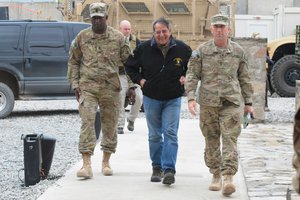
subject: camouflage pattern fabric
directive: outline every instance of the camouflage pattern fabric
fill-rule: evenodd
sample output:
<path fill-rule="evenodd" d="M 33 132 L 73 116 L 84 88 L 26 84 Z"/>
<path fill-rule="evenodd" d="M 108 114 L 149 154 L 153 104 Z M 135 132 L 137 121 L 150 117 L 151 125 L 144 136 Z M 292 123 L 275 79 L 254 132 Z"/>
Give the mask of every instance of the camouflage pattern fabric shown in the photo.
<path fill-rule="evenodd" d="M 227 48 L 223 49 L 218 48 L 214 45 L 214 41 L 210 40 L 197 48 L 192 54 L 188 64 L 188 70 L 186 76 L 185 89 L 187 94 L 188 100 L 197 100 L 200 105 L 200 127 L 206 141 L 205 154 L 205 163 L 210 168 L 210 172 L 213 173 L 220 171 L 224 175 L 233 175 L 238 171 L 238 166 L 237 139 L 241 131 L 242 103 L 252 103 L 252 98 L 253 90 L 244 51 L 239 45 L 229 40 Z M 196 95 L 197 86 L 199 81 L 201 81 L 199 92 Z M 219 137 L 222 137 L 221 142 Z M 222 145 L 222 151 L 220 148 Z"/>
<path fill-rule="evenodd" d="M 101 116 L 101 126 L 102 130 L 101 143 L 101 149 L 106 152 L 115 153 L 117 145 L 117 134 L 116 132 L 119 113 L 119 109 L 115 109 L 120 107 L 120 93 L 112 90 L 108 87 L 102 86 L 100 87 L 95 87 L 93 91 L 85 92 L 87 91 L 82 92 L 80 97 L 79 104 L 79 113 L 82 121 L 79 143 L 79 152 L 84 153 L 88 153 L 93 154 L 94 149 L 96 144 L 95 125 L 95 118 L 97 109 L 99 104 Z"/>
<path fill-rule="evenodd" d="M 134 87 L 134 84 L 130 78 L 126 73 L 124 65 L 122 65 L 121 67 L 120 65 L 119 71 L 119 75 L 126 75 L 127 80 L 128 82 L 128 86 L 129 88 Z M 136 47 L 136 41 L 137 39 L 135 35 L 131 35 L 131 40 L 129 40 L 129 37 L 125 37 L 125 38 L 129 44 L 131 50 L 131 54 L 133 54 L 133 51 Z"/>
<path fill-rule="evenodd" d="M 108 79 L 114 89 L 120 91 L 121 89 L 119 78 L 118 76 L 119 66 L 123 66 L 123 64 L 127 59 L 131 52 L 128 41 L 124 37 L 122 33 L 108 26 L 106 32 L 103 34 L 95 34 L 90 27 L 81 31 L 73 41 L 70 50 L 68 66 L 68 77 L 71 83 L 73 89 L 80 87 L 81 90 L 87 90 L 102 83 Z"/>
<path fill-rule="evenodd" d="M 239 106 L 242 102 L 241 93 L 245 103 L 252 103 L 253 88 L 251 83 L 251 79 L 249 75 L 247 62 L 245 58 L 245 54 L 242 48 L 237 44 L 231 41 L 229 43 L 227 49 L 220 49 L 215 46 L 213 40 L 211 40 L 194 50 L 189 61 L 187 74 L 186 77 L 188 81 L 186 82 L 185 87 L 188 99 L 196 99 L 196 90 L 199 79 L 201 80 L 200 91 L 198 94 L 198 104 L 203 105 L 217 107 L 222 106 L 222 98 Z"/>
<path fill-rule="evenodd" d="M 95 131 L 94 124 L 97 107 L 99 106 L 101 114 L 102 137 L 101 142 L 101 149 L 105 151 L 114 153 L 116 151 L 117 141 L 117 135 L 116 130 L 120 104 L 120 93 L 121 87 L 118 73 L 118 69 L 127 59 L 131 51 L 128 43 L 123 36 L 122 33 L 108 26 L 104 34 L 95 34 L 90 27 L 82 31 L 78 34 L 72 43 L 70 49 L 68 67 L 68 77 L 73 89 L 78 88 L 79 86 L 81 92 L 79 102 L 79 112 L 82 122 L 79 144 L 79 149 L 80 153 L 88 153 L 93 154 L 96 143 Z"/>
<path fill-rule="evenodd" d="M 240 134 L 241 130 L 241 108 L 229 102 L 222 102 L 225 104 L 223 107 L 219 107 L 201 106 L 200 115 L 200 126 L 202 133 L 205 138 L 205 143 L 204 158 L 206 166 L 209 168 L 212 174 L 220 172 L 224 175 L 233 175 L 237 173 L 238 167 L 237 139 Z M 221 145 L 220 141 L 220 137 L 222 137 L 222 145 Z M 221 146 L 222 146 L 222 154 L 221 151 Z"/>

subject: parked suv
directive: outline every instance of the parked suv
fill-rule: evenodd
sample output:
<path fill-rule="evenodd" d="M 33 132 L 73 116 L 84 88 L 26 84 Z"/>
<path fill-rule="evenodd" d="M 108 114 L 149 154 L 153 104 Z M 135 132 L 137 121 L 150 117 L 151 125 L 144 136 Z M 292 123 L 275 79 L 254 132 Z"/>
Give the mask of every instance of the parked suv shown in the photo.
<path fill-rule="evenodd" d="M 34 21 L 30 20 L 16 21 L 0 21 L 0 118 L 4 118 L 12 112 L 14 105 L 14 101 L 21 99 L 28 100 L 65 99 L 74 98 L 73 91 L 67 78 L 67 68 L 68 54 L 71 42 L 80 31 L 90 26 L 88 23 L 47 21 Z"/>

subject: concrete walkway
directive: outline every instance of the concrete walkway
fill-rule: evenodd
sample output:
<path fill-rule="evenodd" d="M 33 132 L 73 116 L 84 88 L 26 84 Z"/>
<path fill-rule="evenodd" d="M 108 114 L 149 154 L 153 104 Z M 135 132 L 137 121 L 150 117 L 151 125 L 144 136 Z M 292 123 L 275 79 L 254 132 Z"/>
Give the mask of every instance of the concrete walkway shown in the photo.
<path fill-rule="evenodd" d="M 223 197 L 221 191 L 214 192 L 207 190 L 211 180 L 211 175 L 204 163 L 203 157 L 204 143 L 204 139 L 199 129 L 198 120 L 193 120 L 181 119 L 179 131 L 179 150 L 178 154 L 176 180 L 175 184 L 170 186 L 166 186 L 161 183 L 154 183 L 150 182 L 150 178 L 152 171 L 148 150 L 147 127 L 146 122 L 144 118 L 138 118 L 135 123 L 135 132 L 125 131 L 125 135 L 118 135 L 118 146 L 116 154 L 111 157 L 111 165 L 114 171 L 114 175 L 109 177 L 101 175 L 101 164 L 102 154 L 98 144 L 95 151 L 95 155 L 92 158 L 92 166 L 94 174 L 93 179 L 85 180 L 81 180 L 76 177 L 76 171 L 81 168 L 82 162 L 78 163 L 67 172 L 64 177 L 59 180 L 42 195 L 37 199 L 42 200 L 86 200 L 97 200 L 101 199 L 106 200 L 182 200 L 219 200 L 223 199 L 248 200 L 247 191 L 243 174 L 240 166 L 240 170 L 234 178 L 237 191 L 230 197 Z"/>

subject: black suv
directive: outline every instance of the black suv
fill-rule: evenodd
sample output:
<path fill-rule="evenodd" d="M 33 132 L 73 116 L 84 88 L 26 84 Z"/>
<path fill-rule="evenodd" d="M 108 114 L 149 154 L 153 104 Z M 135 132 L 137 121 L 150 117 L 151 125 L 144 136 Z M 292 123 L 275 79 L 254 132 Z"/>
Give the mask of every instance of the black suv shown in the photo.
<path fill-rule="evenodd" d="M 4 118 L 12 112 L 14 105 L 14 101 L 20 99 L 28 100 L 59 99 L 63 99 L 74 98 L 73 91 L 67 78 L 67 68 L 68 54 L 71 42 L 80 31 L 90 26 L 90 24 L 86 23 L 47 21 L 34 21 L 30 20 L 16 21 L 0 21 L 0 118 Z"/>

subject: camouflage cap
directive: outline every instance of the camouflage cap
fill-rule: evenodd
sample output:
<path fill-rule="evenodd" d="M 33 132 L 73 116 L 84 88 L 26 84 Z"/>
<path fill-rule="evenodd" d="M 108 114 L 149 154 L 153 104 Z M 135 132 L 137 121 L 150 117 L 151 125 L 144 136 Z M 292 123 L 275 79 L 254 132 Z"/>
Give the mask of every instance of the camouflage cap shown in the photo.
<path fill-rule="evenodd" d="M 210 20 L 212 26 L 213 25 L 228 25 L 229 23 L 229 18 L 226 16 L 221 14 L 217 14 L 213 16 L 212 16 Z"/>
<path fill-rule="evenodd" d="M 107 5 L 104 3 L 94 3 L 90 4 L 89 10 L 90 12 L 90 16 L 91 18 L 95 16 L 98 16 L 103 17 L 107 15 Z"/>

